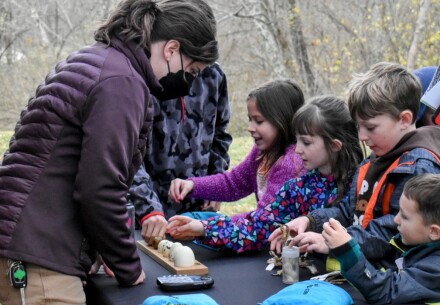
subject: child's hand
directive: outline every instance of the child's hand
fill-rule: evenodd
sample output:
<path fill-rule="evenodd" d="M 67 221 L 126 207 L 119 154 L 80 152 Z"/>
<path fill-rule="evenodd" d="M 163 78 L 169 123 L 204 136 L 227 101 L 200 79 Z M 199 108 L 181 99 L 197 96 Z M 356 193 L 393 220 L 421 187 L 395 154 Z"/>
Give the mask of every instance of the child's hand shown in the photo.
<path fill-rule="evenodd" d="M 352 237 L 348 234 L 346 229 L 340 224 L 340 222 L 330 217 L 329 222 L 324 223 L 323 228 L 322 236 L 324 237 L 325 241 L 325 242 L 330 249 L 333 249 L 338 247 L 350 241 Z"/>
<path fill-rule="evenodd" d="M 300 247 L 300 252 L 315 252 L 325 254 L 329 254 L 329 249 L 322 234 L 317 233 L 313 232 L 306 232 L 299 234 L 290 241 L 289 247 L 294 245 Z"/>
<path fill-rule="evenodd" d="M 154 215 L 145 220 L 142 224 L 142 226 L 141 235 L 146 243 L 150 245 L 152 244 L 155 237 L 163 237 L 165 236 L 166 228 L 168 223 L 166 219 L 161 215 Z"/>
<path fill-rule="evenodd" d="M 98 255 L 95 262 L 94 263 L 91 267 L 90 271 L 89 272 L 90 275 L 95 274 L 98 272 L 102 264 L 104 272 L 110 277 L 115 277 L 115 276 L 112 270 L 106 265 L 101 256 L 102 255 Z"/>
<path fill-rule="evenodd" d="M 193 189 L 194 187 L 194 182 L 190 180 L 175 179 L 171 181 L 171 182 L 169 190 L 169 198 L 173 201 L 177 203 L 181 202 Z"/>
<path fill-rule="evenodd" d="M 310 220 L 306 217 L 299 217 L 292 220 L 285 225 L 289 228 L 289 233 L 292 238 L 306 231 Z M 279 254 L 281 250 L 284 245 L 284 242 L 282 238 L 282 233 L 280 228 L 278 228 L 272 232 L 268 239 L 270 243 L 270 250 L 275 251 Z"/>
<path fill-rule="evenodd" d="M 201 208 L 202 211 L 208 211 L 219 212 L 221 207 L 221 204 L 223 203 L 216 201 L 211 201 L 205 200 L 204 203 Z"/>
<path fill-rule="evenodd" d="M 142 271 L 138 278 L 132 285 L 133 286 L 135 286 L 143 283 L 145 279 L 146 275 L 145 277 L 145 273 L 142 269 Z"/>
<path fill-rule="evenodd" d="M 189 217 L 177 215 L 169 218 L 169 223 L 167 227 L 167 233 L 171 235 L 175 239 L 192 239 L 198 236 L 205 236 L 205 233 L 203 225 L 199 220 L 195 220 Z"/>

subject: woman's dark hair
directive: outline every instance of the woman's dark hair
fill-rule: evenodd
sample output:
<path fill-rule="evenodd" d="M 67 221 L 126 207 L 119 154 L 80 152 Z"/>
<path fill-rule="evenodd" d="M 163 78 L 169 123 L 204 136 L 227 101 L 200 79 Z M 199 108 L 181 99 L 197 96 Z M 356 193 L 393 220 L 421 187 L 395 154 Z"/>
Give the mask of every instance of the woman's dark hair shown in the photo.
<path fill-rule="evenodd" d="M 126 0 L 119 3 L 119 4 L 109 17 L 95 32 L 95 40 L 110 44 L 111 39 L 116 36 L 125 41 L 133 41 L 150 53 L 151 44 L 158 41 L 178 40 L 180 44 L 181 52 L 193 60 L 209 64 L 213 63 L 219 58 L 218 48 L 218 44 L 216 40 L 216 21 L 213 12 L 209 5 L 202 0 Z"/>
<path fill-rule="evenodd" d="M 285 153 L 288 146 L 296 142 L 295 134 L 291 132 L 293 128 L 292 118 L 300 107 L 304 105 L 304 95 L 299 85 L 295 82 L 291 80 L 275 80 L 264 84 L 250 92 L 246 100 L 255 99 L 257 107 L 266 120 L 268 121 L 277 129 L 278 133 L 271 149 L 263 152 L 260 156 L 260 158 L 266 157 L 267 162 L 265 167 L 268 169 Z"/>
<path fill-rule="evenodd" d="M 348 108 L 346 104 L 342 99 L 335 96 L 326 95 L 313 98 L 307 102 L 307 104 L 298 111 L 294 118 L 294 133 L 297 135 L 304 135 L 319 136 L 323 138 L 328 153 L 330 157 L 331 167 L 331 172 L 337 181 L 338 195 L 334 202 L 338 202 L 348 191 L 349 180 L 351 180 L 359 164 L 364 159 L 364 153 L 360 143 L 356 124 L 352 119 Z M 342 149 L 336 152 L 333 150 L 334 144 L 333 140 L 339 140 L 342 144 Z"/>

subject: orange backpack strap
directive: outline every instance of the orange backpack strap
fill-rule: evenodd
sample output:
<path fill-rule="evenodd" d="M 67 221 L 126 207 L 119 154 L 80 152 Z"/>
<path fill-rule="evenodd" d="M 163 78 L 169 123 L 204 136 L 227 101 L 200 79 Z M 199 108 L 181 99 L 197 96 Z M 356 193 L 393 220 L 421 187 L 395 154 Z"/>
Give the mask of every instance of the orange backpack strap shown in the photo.
<path fill-rule="evenodd" d="M 383 215 L 386 215 L 390 213 L 390 206 L 391 198 L 393 194 L 395 189 L 395 185 L 392 183 L 388 183 L 385 189 L 383 196 L 382 203 L 382 207 Z"/>
<path fill-rule="evenodd" d="M 391 171 L 398 166 L 400 159 L 398 157 L 386 171 L 382 176 L 375 187 L 367 205 L 364 215 L 362 225 L 365 229 L 367 227 L 369 223 L 373 218 L 373 211 L 375 206 L 377 202 L 380 191 L 384 185 L 388 175 L 390 171 Z M 389 206 L 388 208 L 389 211 Z M 389 201 L 388 204 L 389 205 Z"/>
<path fill-rule="evenodd" d="M 373 218 L 373 211 L 375 206 L 378 199 L 378 196 L 386 180 L 387 175 L 390 171 L 398 166 L 405 165 L 410 165 L 415 162 L 407 162 L 399 164 L 400 157 L 389 167 L 380 180 L 373 193 L 367 205 L 362 225 L 365 229 L 368 224 Z M 385 188 L 383 195 L 382 202 L 382 211 L 384 216 L 390 213 L 390 206 L 391 198 L 393 194 L 396 186 L 392 183 L 388 183 Z M 432 154 L 440 165 L 440 157 L 434 152 L 428 149 L 423 148 Z M 360 183 L 358 179 L 358 188 L 360 184 L 361 186 L 362 180 Z M 365 171 L 363 178 L 367 173 Z"/>
<path fill-rule="evenodd" d="M 360 190 L 362 186 L 362 182 L 364 181 L 366 174 L 368 171 L 370 167 L 371 163 L 371 160 L 360 167 L 359 172 L 357 179 L 357 190 Z"/>

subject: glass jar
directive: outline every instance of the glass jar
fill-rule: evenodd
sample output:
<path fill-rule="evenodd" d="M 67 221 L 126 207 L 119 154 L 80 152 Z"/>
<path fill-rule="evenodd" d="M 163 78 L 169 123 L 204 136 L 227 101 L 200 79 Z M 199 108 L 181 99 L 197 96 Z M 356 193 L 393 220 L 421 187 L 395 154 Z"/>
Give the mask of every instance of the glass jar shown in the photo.
<path fill-rule="evenodd" d="M 299 281 L 299 248 L 294 246 L 292 247 L 285 246 L 282 250 L 282 277 L 283 283 L 287 284 L 291 284 L 295 283 Z"/>
<path fill-rule="evenodd" d="M 126 204 L 128 216 L 127 227 L 129 228 L 131 235 L 131 236 L 134 240 L 135 236 L 135 209 L 134 205 L 130 202 Z"/>

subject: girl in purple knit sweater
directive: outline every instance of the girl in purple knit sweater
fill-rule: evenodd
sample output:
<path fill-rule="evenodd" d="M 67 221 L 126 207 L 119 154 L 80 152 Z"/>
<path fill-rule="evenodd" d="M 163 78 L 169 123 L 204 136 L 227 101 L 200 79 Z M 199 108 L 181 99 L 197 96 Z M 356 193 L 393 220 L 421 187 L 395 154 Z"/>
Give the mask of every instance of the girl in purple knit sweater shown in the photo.
<path fill-rule="evenodd" d="M 247 98 L 247 105 L 249 121 L 248 131 L 254 140 L 255 144 L 245 160 L 228 172 L 207 176 L 190 178 L 186 180 L 176 179 L 171 182 L 170 190 L 174 189 L 182 191 L 176 196 L 171 195 L 170 198 L 176 202 L 183 200 L 188 194 L 193 198 L 215 201 L 222 201 L 229 202 L 238 200 L 254 193 L 257 201 L 257 208 L 264 208 L 271 200 L 273 196 L 285 182 L 291 178 L 299 176 L 305 173 L 301 158 L 295 152 L 295 137 L 292 131 L 293 125 L 292 119 L 297 110 L 305 103 L 302 91 L 298 85 L 290 80 L 276 80 L 266 83 L 250 92 Z M 183 214 L 196 218 L 209 218 L 202 214 L 217 215 L 213 213 L 204 213 L 197 212 L 197 216 L 192 213 Z M 237 214 L 230 217 L 235 220 L 245 214 Z"/>
<path fill-rule="evenodd" d="M 353 175 L 359 163 L 363 158 L 363 152 L 360 145 L 356 125 L 352 120 L 345 102 L 339 98 L 332 96 L 322 96 L 313 99 L 299 110 L 293 119 L 294 123 L 294 131 L 297 139 L 296 152 L 300 154 L 304 165 L 308 172 L 302 176 L 288 180 L 274 196 L 271 203 L 234 220 L 226 216 L 217 216 L 201 221 L 180 215 L 170 218 L 167 230 L 172 237 L 178 239 L 185 239 L 197 237 L 197 242 L 206 245 L 216 248 L 225 248 L 240 252 L 259 249 L 268 243 L 268 237 L 280 224 L 284 224 L 297 217 L 316 209 L 328 207 L 345 201 L 348 193 Z M 181 185 L 176 184 L 174 189 L 170 189 L 170 198 L 179 198 L 182 191 Z"/>

